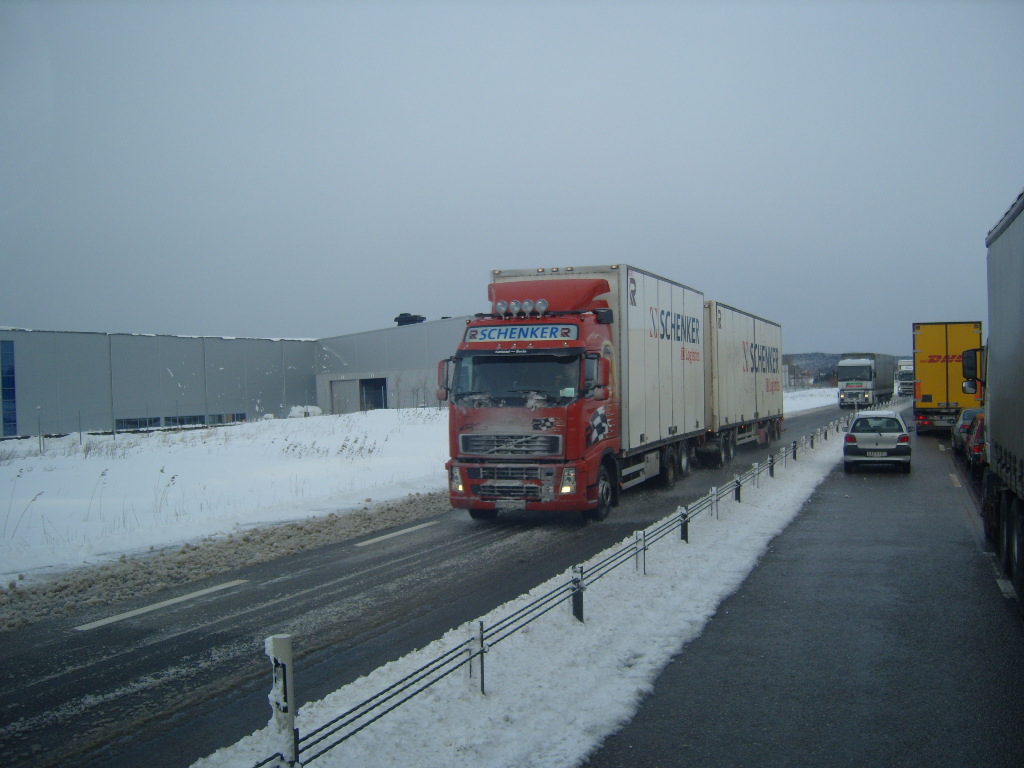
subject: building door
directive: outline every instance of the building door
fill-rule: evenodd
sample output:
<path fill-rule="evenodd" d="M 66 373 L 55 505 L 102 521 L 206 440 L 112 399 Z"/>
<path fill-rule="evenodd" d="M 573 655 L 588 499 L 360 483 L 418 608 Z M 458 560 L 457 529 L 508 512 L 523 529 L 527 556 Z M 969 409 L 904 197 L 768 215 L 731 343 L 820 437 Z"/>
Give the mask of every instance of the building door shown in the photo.
<path fill-rule="evenodd" d="M 387 408 L 387 378 L 375 378 L 373 379 L 364 379 L 360 380 L 360 410 L 364 411 Z"/>
<path fill-rule="evenodd" d="M 360 408 L 360 391 L 359 382 L 355 380 L 335 380 L 330 382 L 331 392 L 331 414 L 344 414 L 358 412 Z"/>

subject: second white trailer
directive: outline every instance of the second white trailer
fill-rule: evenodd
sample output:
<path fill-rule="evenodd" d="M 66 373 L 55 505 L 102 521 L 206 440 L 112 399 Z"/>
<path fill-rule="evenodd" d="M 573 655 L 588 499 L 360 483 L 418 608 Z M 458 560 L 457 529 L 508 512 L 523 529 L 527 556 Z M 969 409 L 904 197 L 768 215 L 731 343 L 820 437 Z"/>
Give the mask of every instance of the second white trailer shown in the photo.
<path fill-rule="evenodd" d="M 767 442 L 780 436 L 783 413 L 782 372 L 782 332 L 779 324 L 716 301 L 706 301 L 705 306 L 705 414 L 706 434 L 697 452 L 703 457 L 723 463 L 731 457 L 736 445 L 750 441 Z"/>

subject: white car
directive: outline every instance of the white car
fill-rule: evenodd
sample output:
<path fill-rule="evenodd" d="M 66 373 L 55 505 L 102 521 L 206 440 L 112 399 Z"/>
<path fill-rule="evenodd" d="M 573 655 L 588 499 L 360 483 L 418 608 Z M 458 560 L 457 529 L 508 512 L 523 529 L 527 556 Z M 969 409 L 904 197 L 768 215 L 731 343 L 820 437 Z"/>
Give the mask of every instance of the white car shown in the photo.
<path fill-rule="evenodd" d="M 911 471 L 911 435 L 906 423 L 898 412 L 887 410 L 863 411 L 857 414 L 846 433 L 844 440 L 844 471 L 848 473 L 853 471 L 857 465 L 884 464 L 899 466 L 905 474 Z"/>

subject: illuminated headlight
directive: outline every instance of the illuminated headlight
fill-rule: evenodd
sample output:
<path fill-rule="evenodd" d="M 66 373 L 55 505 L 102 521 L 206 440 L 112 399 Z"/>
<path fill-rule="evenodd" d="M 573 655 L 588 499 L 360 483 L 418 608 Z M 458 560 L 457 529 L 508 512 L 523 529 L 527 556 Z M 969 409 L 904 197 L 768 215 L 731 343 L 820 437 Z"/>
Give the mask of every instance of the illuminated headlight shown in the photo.
<path fill-rule="evenodd" d="M 563 470 L 560 491 L 561 494 L 572 494 L 576 492 L 577 480 L 576 468 L 570 467 Z"/>
<path fill-rule="evenodd" d="M 464 490 L 460 470 L 458 466 L 452 466 L 450 470 L 450 489 L 455 492 L 461 493 Z"/>
<path fill-rule="evenodd" d="M 503 300 L 499 300 L 495 305 L 496 312 L 501 315 L 505 315 L 508 311 L 508 303 Z"/>

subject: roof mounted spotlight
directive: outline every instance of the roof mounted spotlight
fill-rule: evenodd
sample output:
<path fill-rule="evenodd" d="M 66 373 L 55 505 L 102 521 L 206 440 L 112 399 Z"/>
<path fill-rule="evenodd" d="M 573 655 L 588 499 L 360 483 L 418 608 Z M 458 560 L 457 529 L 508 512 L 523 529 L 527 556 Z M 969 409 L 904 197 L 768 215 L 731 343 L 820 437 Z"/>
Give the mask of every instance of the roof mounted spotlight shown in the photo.
<path fill-rule="evenodd" d="M 533 311 L 535 306 L 534 301 L 527 299 L 522 302 L 522 309 L 525 314 L 530 315 Z"/>
<path fill-rule="evenodd" d="M 538 299 L 535 304 L 535 308 L 538 314 L 543 315 L 547 310 L 549 305 L 547 300 L 543 299 Z"/>
<path fill-rule="evenodd" d="M 506 315 L 508 311 L 508 304 L 505 300 L 500 300 L 495 303 L 495 309 L 497 313 L 502 316 Z"/>
<path fill-rule="evenodd" d="M 508 308 L 509 312 L 513 315 L 517 315 L 521 312 L 522 308 L 522 303 L 518 300 L 513 300 L 509 303 Z"/>

